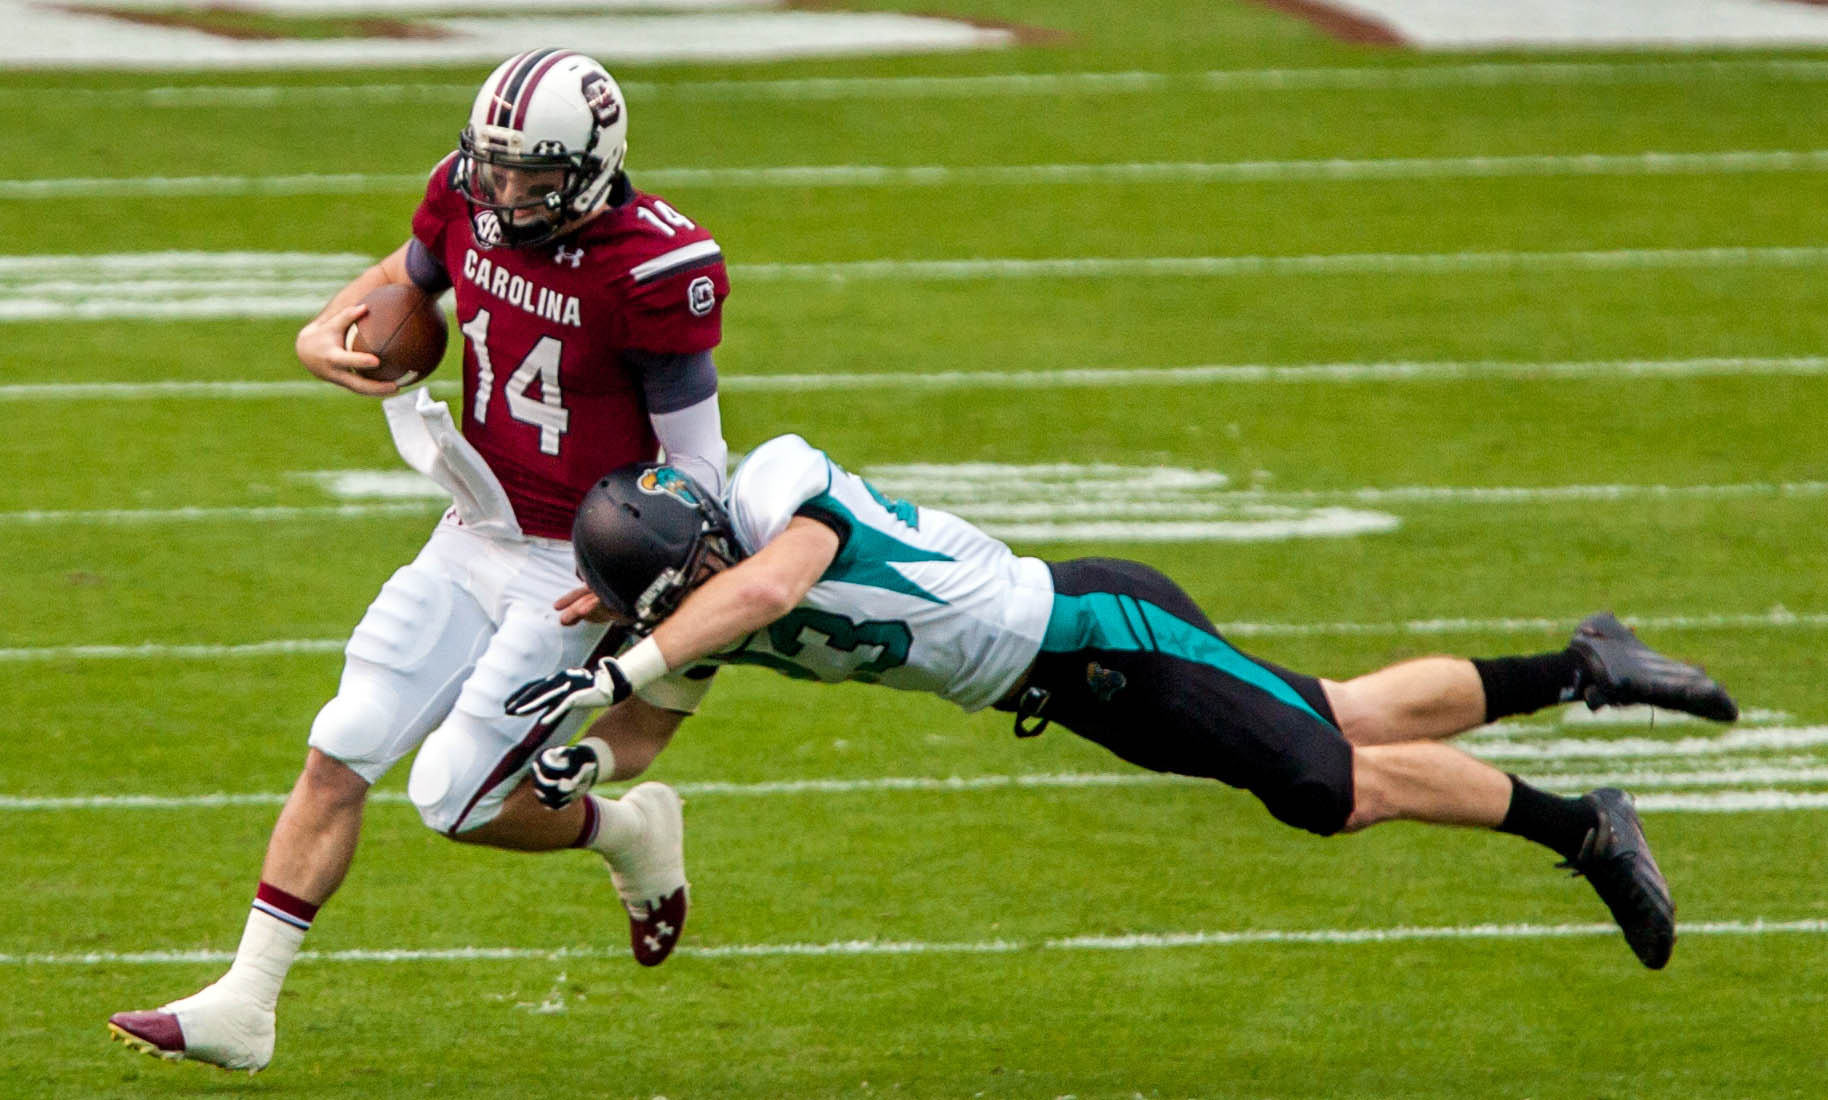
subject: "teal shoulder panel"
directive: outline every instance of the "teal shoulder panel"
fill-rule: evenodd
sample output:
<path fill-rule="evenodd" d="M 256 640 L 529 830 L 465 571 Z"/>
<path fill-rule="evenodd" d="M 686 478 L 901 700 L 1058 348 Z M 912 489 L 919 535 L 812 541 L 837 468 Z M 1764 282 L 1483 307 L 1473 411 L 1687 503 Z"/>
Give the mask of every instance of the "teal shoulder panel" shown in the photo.
<path fill-rule="evenodd" d="M 905 563 L 956 560 L 948 555 L 911 546 L 860 520 L 834 496 L 828 492 L 805 502 L 845 519 L 850 529 L 838 554 L 821 577 L 820 581 L 837 581 L 884 589 L 938 604 L 947 602 L 915 584 L 893 567 L 893 563 Z"/>

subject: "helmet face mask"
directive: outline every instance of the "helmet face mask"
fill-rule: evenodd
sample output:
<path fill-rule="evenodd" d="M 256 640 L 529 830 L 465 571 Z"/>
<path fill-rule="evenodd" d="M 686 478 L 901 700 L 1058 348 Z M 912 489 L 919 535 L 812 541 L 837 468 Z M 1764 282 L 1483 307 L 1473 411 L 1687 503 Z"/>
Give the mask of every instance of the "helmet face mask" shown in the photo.
<path fill-rule="evenodd" d="M 619 89 L 601 64 L 568 50 L 542 49 L 519 55 L 500 65 L 482 85 L 460 139 L 455 185 L 469 204 L 474 237 L 481 247 L 527 248 L 547 243 L 565 234 L 605 202 L 626 154 L 627 115 Z"/>
<path fill-rule="evenodd" d="M 581 503 L 572 533 L 579 573 L 605 607 L 641 636 L 652 632 L 700 583 L 743 558 L 729 519 L 720 503 L 686 474 L 670 466 L 643 463 L 617 469 L 597 482 Z"/>

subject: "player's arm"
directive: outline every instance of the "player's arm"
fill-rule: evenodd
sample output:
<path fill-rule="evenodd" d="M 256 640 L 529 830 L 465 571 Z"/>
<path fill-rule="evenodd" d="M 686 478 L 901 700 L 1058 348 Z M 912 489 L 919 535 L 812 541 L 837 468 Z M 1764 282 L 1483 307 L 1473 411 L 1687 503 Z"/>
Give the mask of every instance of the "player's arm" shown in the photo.
<path fill-rule="evenodd" d="M 829 567 L 840 549 L 839 536 L 821 521 L 796 515 L 782 532 L 747 559 L 716 574 L 692 591 L 673 614 L 659 624 L 647 641 L 630 650 L 628 656 L 650 643 L 657 647 L 666 670 L 680 668 L 723 649 L 790 613 Z"/>
<path fill-rule="evenodd" d="M 835 559 L 841 546 L 838 534 L 819 520 L 806 516 L 794 516 L 784 529 L 755 554 L 701 582 L 649 636 L 617 656 L 599 660 L 593 667 L 569 669 L 521 686 L 504 702 L 508 714 L 540 716 L 540 723 L 550 728 L 573 709 L 616 705 L 674 670 L 684 668 L 741 640 L 792 611 Z"/>
<path fill-rule="evenodd" d="M 599 781 L 624 781 L 642 774 L 667 744 L 687 714 L 653 705 L 637 695 L 604 712 L 592 723 L 582 740 L 545 749 L 534 761 L 526 780 L 538 802 L 557 810 L 577 800 Z"/>
<path fill-rule="evenodd" d="M 314 376 L 364 395 L 387 396 L 399 391 L 397 383 L 371 380 L 353 372 L 378 365 L 377 357 L 345 348 L 346 331 L 367 311 L 361 300 L 379 287 L 394 283 L 414 283 L 430 293 L 440 293 L 450 285 L 440 264 L 415 240 L 409 240 L 377 263 L 369 267 L 333 296 L 320 313 L 300 329 L 294 348 L 302 365 Z"/>
<path fill-rule="evenodd" d="M 722 433 L 716 369 L 709 349 L 675 355 L 631 349 L 622 353 L 624 361 L 639 373 L 649 420 L 669 464 L 684 471 L 716 497 L 723 493 L 729 452 Z"/>

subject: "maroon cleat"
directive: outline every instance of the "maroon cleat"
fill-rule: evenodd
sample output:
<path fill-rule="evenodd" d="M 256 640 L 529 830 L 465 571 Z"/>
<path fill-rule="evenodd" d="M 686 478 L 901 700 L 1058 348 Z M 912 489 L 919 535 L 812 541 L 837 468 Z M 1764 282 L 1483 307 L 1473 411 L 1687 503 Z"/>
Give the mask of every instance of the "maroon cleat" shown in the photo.
<path fill-rule="evenodd" d="M 213 985 L 193 995 L 151 1010 L 116 1013 L 107 1021 L 110 1034 L 133 1050 L 168 1061 L 197 1061 L 227 1069 L 259 1072 L 271 1061 L 276 1037 L 274 1013 L 241 996 Z"/>
<path fill-rule="evenodd" d="M 678 942 L 689 907 L 687 887 L 682 886 L 653 904 L 628 906 L 631 946 L 636 960 L 643 966 L 656 966 L 667 959 Z"/>
<path fill-rule="evenodd" d="M 631 945 L 637 962 L 652 967 L 664 961 L 676 947 L 688 909 L 688 888 L 683 865 L 683 801 L 671 787 L 657 782 L 644 782 L 629 791 L 618 801 L 640 814 L 643 829 L 623 850 L 607 857 L 615 887 L 629 916 Z"/>
<path fill-rule="evenodd" d="M 108 1020 L 108 1028 L 113 1038 L 140 1052 L 169 1061 L 181 1061 L 185 1055 L 185 1041 L 176 1015 L 161 1011 L 147 1010 L 116 1013 Z"/>

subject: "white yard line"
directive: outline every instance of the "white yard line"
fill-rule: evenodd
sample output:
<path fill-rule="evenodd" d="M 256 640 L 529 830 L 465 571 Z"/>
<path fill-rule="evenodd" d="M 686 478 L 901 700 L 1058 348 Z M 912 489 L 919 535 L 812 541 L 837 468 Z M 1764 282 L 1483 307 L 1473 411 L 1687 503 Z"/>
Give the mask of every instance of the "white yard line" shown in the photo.
<path fill-rule="evenodd" d="M 931 484 L 916 492 L 887 476 L 878 481 L 885 490 L 918 498 L 929 506 L 958 512 L 991 533 L 1010 541 L 1119 540 L 1149 541 L 1255 539 L 1358 534 L 1394 530 L 1399 521 L 1386 513 L 1355 510 L 1342 505 L 1499 506 L 1598 501 L 1606 502 L 1769 499 L 1812 500 L 1828 495 L 1828 482 L 1764 482 L 1706 485 L 1579 485 L 1522 487 L 1426 486 L 1368 487 L 1332 490 L 1218 490 L 1205 494 L 1126 499 L 1099 493 L 1095 486 L 1066 485 L 1084 498 L 1049 502 L 958 498 Z M 26 509 L 0 512 L 0 527 L 93 526 L 353 520 L 435 514 L 448 505 L 448 498 L 429 485 L 422 498 L 325 505 L 184 507 L 129 509 Z"/>
<path fill-rule="evenodd" d="M 1580 616 L 1559 617 L 1473 618 L 1417 620 L 1307 623 L 1240 621 L 1216 623 L 1220 633 L 1233 637 L 1433 636 L 1459 634 L 1536 634 L 1568 631 Z M 275 640 L 241 644 L 184 644 L 178 643 L 94 644 L 0 648 L 0 662 L 41 662 L 75 660 L 172 659 L 211 660 L 340 652 L 347 638 Z M 1630 616 L 1630 624 L 1648 630 L 1813 630 L 1828 627 L 1828 613 L 1775 610 L 1760 613 L 1736 614 Z"/>
<path fill-rule="evenodd" d="M 853 779 L 812 779 L 751 782 L 681 782 L 676 787 L 685 797 L 776 797 L 904 793 L 971 793 L 989 791 L 1057 790 L 1205 785 L 1210 781 L 1148 772 L 929 777 L 899 776 Z M 248 793 L 219 792 L 193 795 L 0 796 L 0 812 L 96 810 L 101 811 L 183 810 L 282 805 L 287 795 L 281 792 Z M 1828 778 L 1828 769 L 1726 766 L 1718 769 L 1659 773 L 1649 771 L 1548 776 L 1542 781 L 1557 790 L 1578 791 L 1601 785 L 1635 783 L 1637 788 L 1729 785 L 1733 783 L 1807 784 Z M 1637 801 L 1645 810 L 1680 812 L 1736 812 L 1828 808 L 1828 791 L 1789 791 L 1770 789 L 1743 789 L 1726 791 L 1637 793 Z M 1828 744 L 1828 728 L 1816 727 L 1807 730 L 1767 731 L 1777 735 L 1806 733 L 1810 736 L 1714 740 L 1714 754 L 1765 748 L 1776 742 L 1783 747 Z M 408 800 L 402 792 L 382 791 L 370 795 L 370 802 L 404 804 Z M 1544 756 L 1590 757 L 1577 742 L 1569 753 Z M 1668 752 L 1645 756 L 1680 756 L 1682 745 Z"/>
<path fill-rule="evenodd" d="M 946 282 L 1025 279 L 1286 278 L 1325 276 L 1527 275 L 1551 271 L 1614 272 L 1677 270 L 1811 270 L 1828 264 L 1828 247 L 1807 245 L 1788 247 L 1735 247 L 1275 255 L 1013 258 L 907 260 L 897 259 L 799 263 L 730 264 L 732 277 L 746 282 Z M 124 319 L 191 319 L 308 316 L 368 262 L 365 258 L 336 255 L 233 253 L 150 253 L 0 257 L 0 322 Z"/>
<path fill-rule="evenodd" d="M 1353 253 L 1298 255 L 1006 258 L 736 264 L 731 267 L 733 276 L 753 281 L 962 281 L 1028 279 L 1187 278 L 1483 274 L 1523 274 L 1550 271 L 1645 271 L 1683 269 L 1809 269 L 1828 263 L 1828 246 L 1734 247 L 1536 251 L 1495 250 L 1440 253 Z"/>
<path fill-rule="evenodd" d="M 1280 385 L 1334 385 L 1451 381 L 1688 378 L 1828 375 L 1828 356 L 1778 357 L 1717 357 L 1551 361 L 1409 361 L 1288 364 L 1208 364 L 1167 367 L 1103 367 L 997 371 L 873 372 L 832 372 L 758 375 L 720 374 L 719 385 L 725 393 L 821 391 L 1128 388 L 1148 386 Z M 0 384 L 0 402 L 87 400 L 263 400 L 314 397 L 345 399 L 342 389 L 311 380 L 234 381 L 164 380 L 152 381 L 24 383 Z M 456 381 L 437 379 L 426 384 L 436 393 L 452 397 L 459 391 Z"/>
<path fill-rule="evenodd" d="M 130 525 L 152 523 L 230 522 L 266 522 L 300 520 L 352 519 L 422 514 L 433 515 L 448 505 L 448 497 L 437 500 L 310 506 L 207 507 L 185 507 L 166 509 L 34 510 L 0 512 L 0 526 L 34 526 L 52 524 Z"/>
<path fill-rule="evenodd" d="M 949 954 L 1006 954 L 1035 951 L 1124 951 L 1186 948 L 1294 945 L 1348 946 L 1400 942 L 1507 939 L 1526 940 L 1617 936 L 1617 926 L 1607 923 L 1577 924 L 1497 924 L 1336 929 L 1267 929 L 1057 937 L 1037 940 L 1001 939 L 975 941 L 862 940 L 682 946 L 675 953 L 682 958 L 723 959 Z M 626 956 L 626 947 L 467 947 L 301 951 L 298 960 L 325 963 L 406 963 L 541 960 L 619 960 Z M 204 950 L 151 950 L 134 952 L 0 953 L 0 965 L 65 967 L 189 965 L 232 961 L 233 952 Z M 1721 936 L 1828 935 L 1828 920 L 1753 920 L 1684 921 L 1677 926 L 1680 936 Z"/>
<path fill-rule="evenodd" d="M 642 185 L 662 189 L 689 187 L 900 187 L 1186 183 L 1331 182 L 1539 177 L 1590 177 L 1695 176 L 1828 171 L 1828 150 L 1731 150 L 1727 151 L 1497 155 L 1446 157 L 1296 159 L 1210 162 L 1065 163 L 975 166 L 846 164 L 785 166 L 648 168 L 639 174 Z M 425 173 L 240 175 L 48 178 L 0 180 L 0 202 L 78 198 L 318 195 L 417 192 L 425 188 Z"/>
<path fill-rule="evenodd" d="M 626 80 L 620 85 L 638 110 L 648 102 L 742 102 L 952 98 L 1047 97 L 1065 94 L 1147 95 L 1170 91 L 1399 91 L 1441 89 L 1656 84 L 1684 84 L 1699 80 L 1813 83 L 1828 81 L 1828 60 L 1744 57 L 1715 60 L 1577 61 L 1525 61 L 1373 67 L 1269 68 L 1178 72 L 1127 71 L 957 76 L 847 77 L 661 82 Z M 160 85 L 141 89 L 57 88 L 59 98 L 172 109 L 207 107 L 259 109 L 290 103 L 319 107 L 420 103 L 467 105 L 477 93 L 474 83 L 388 82 L 323 85 Z M 20 87 L 0 90 L 0 102 L 33 101 L 52 90 Z"/>

